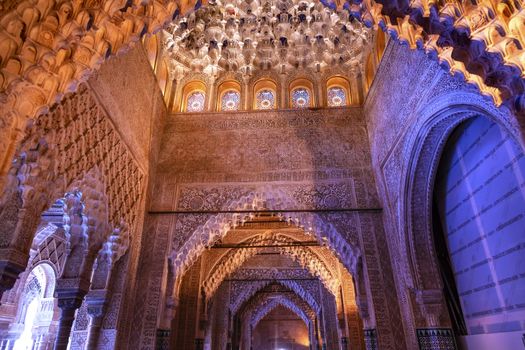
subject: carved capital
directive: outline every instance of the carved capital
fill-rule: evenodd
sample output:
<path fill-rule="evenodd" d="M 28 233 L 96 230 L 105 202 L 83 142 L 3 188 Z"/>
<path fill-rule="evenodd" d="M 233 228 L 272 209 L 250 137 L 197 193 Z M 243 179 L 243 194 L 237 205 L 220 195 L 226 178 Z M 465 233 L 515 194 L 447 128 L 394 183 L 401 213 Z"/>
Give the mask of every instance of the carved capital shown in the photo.
<path fill-rule="evenodd" d="M 106 302 L 106 295 L 92 295 L 91 293 L 86 296 L 87 312 L 90 317 L 96 319 L 101 318 L 104 314 L 105 307 L 107 303 Z"/>
<path fill-rule="evenodd" d="M 71 289 L 65 289 L 61 290 L 56 290 L 55 294 L 58 300 L 58 307 L 64 311 L 69 310 L 74 310 L 79 309 L 82 304 L 85 294 L 85 292 L 81 290 Z"/>
<path fill-rule="evenodd" d="M 57 284 L 55 292 L 55 296 L 58 300 L 58 305 L 61 309 L 66 310 L 76 309 L 80 307 L 84 298 L 87 293 L 89 289 L 90 282 L 80 278 L 62 278 L 57 280 Z"/>

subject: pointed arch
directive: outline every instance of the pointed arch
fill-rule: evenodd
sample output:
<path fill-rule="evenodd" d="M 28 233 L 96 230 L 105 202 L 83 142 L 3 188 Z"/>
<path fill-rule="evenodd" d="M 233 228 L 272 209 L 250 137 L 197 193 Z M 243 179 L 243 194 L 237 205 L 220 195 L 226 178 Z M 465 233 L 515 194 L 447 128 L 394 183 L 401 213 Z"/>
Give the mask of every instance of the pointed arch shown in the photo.
<path fill-rule="evenodd" d="M 226 212 L 215 215 L 197 228 L 179 250 L 171 252 L 170 259 L 173 266 L 174 274 L 179 278 L 191 266 L 207 247 L 211 246 L 226 235 L 230 229 L 242 225 L 254 215 L 250 210 L 254 211 L 271 209 L 284 211 L 289 208 L 295 208 L 299 207 L 298 203 L 280 190 L 270 187 L 265 187 L 259 192 L 254 192 L 232 201 L 226 207 Z M 350 273 L 354 274 L 358 259 L 361 254 L 359 248 L 348 243 L 332 224 L 327 222 L 316 214 L 304 212 L 295 212 L 291 213 L 281 212 L 278 217 L 284 222 L 292 223 L 299 227 L 304 229 L 306 234 L 315 238 L 319 243 L 328 247 Z M 244 214 L 234 213 L 240 210 L 248 211 Z"/>
<path fill-rule="evenodd" d="M 279 253 L 288 257 L 299 264 L 310 272 L 313 276 L 318 277 L 325 286 L 332 294 L 337 295 L 339 286 L 339 281 L 337 277 L 323 261 L 310 249 L 306 247 L 289 247 L 276 248 Z M 219 259 L 206 278 L 203 284 L 204 291 L 209 299 L 212 296 L 224 279 L 234 271 L 241 267 L 249 258 L 255 256 L 264 249 L 262 248 L 254 248 L 252 249 L 232 249 Z M 260 244 L 267 242 L 274 244 L 283 244 L 297 242 L 282 234 L 261 234 L 254 237 L 248 238 L 240 243 Z"/>
<path fill-rule="evenodd" d="M 207 98 L 206 94 L 207 88 L 206 84 L 202 81 L 190 81 L 183 87 L 182 98 L 180 109 L 181 112 L 200 112 L 205 111 Z"/>
<path fill-rule="evenodd" d="M 241 110 L 241 85 L 239 82 L 232 80 L 228 80 L 223 82 L 218 86 L 217 93 L 217 103 L 216 103 L 218 111 L 234 111 Z"/>
<path fill-rule="evenodd" d="M 305 301 L 316 314 L 320 313 L 321 308 L 319 302 L 308 292 L 295 281 L 291 280 L 278 280 L 274 281 L 268 280 L 260 281 L 255 283 L 251 283 L 249 288 L 246 288 L 230 305 L 230 310 L 233 315 L 237 314 L 242 306 L 258 293 L 260 291 L 272 284 L 280 285 L 289 289 L 295 293 Z"/>

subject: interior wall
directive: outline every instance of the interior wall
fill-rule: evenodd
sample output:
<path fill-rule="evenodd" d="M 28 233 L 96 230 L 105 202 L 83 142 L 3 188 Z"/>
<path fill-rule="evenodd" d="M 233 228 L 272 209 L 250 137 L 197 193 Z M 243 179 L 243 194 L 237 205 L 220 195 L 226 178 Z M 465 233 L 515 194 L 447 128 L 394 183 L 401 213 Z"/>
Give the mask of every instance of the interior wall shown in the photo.
<path fill-rule="evenodd" d="M 149 198 L 153 184 L 150 180 L 154 177 L 162 131 L 167 112 L 162 95 L 142 44 L 138 42 L 128 50 L 105 61 L 97 72 L 90 77 L 88 84 L 91 93 L 95 96 L 115 127 L 137 164 L 145 175 L 145 186 L 141 204 L 142 209 L 137 219 L 136 235 L 133 237 L 126 265 L 118 268 L 128 272 L 126 278 L 119 283 L 118 291 L 115 292 L 123 306 L 124 313 L 123 317 L 112 322 L 118 322 L 118 339 L 117 344 L 126 343 L 132 331 L 130 320 L 133 316 L 132 311 L 136 291 L 133 287 L 136 282 L 139 255 L 142 246 L 143 232 L 147 232 L 147 227 L 144 227 Z"/>
<path fill-rule="evenodd" d="M 159 320 L 141 315 L 160 315 L 163 311 L 163 275 L 169 254 L 179 251 L 199 227 L 217 216 L 213 211 L 229 209 L 230 205 L 241 198 L 255 194 L 278 202 L 277 194 L 292 201 L 293 209 L 312 210 L 361 208 L 373 210 L 363 212 L 317 212 L 317 216 L 332 224 L 347 242 L 361 249 L 372 288 L 368 289 L 370 310 L 377 309 L 376 313 L 371 312 L 366 327 L 379 328 L 380 341 L 388 348 L 405 348 L 398 340 L 403 338 L 399 322 L 399 312 L 394 293 L 390 292 L 393 281 L 386 245 L 377 243 L 383 229 L 381 212 L 378 204 L 370 157 L 367 131 L 361 107 L 310 110 L 258 111 L 227 113 L 194 113 L 169 115 L 165 125 L 151 205 L 145 232 L 149 240 L 154 241 L 144 254 L 140 264 L 140 279 L 136 288 L 138 295 L 137 300 L 152 300 L 136 313 L 134 329 L 143 329 L 129 340 L 146 347 L 153 343 Z M 193 214 L 174 213 L 173 211 L 197 211 Z M 160 215 L 159 211 L 171 213 Z"/>
<path fill-rule="evenodd" d="M 88 81 L 93 91 L 105 108 L 123 139 L 131 150 L 137 161 L 145 173 L 149 172 L 150 164 L 155 164 L 157 151 L 154 143 L 159 143 L 161 126 L 166 114 L 166 109 L 163 97 L 154 74 L 150 65 L 144 48 L 141 43 L 136 43 L 129 51 L 109 59 L 101 67 Z"/>
<path fill-rule="evenodd" d="M 276 349 L 291 350 L 309 350 L 309 335 L 307 326 L 302 319 L 290 310 L 283 306 L 278 306 L 260 321 L 254 329 L 252 335 L 252 350 L 272 350 Z"/>
<path fill-rule="evenodd" d="M 522 229 L 525 225 L 525 159 L 523 151 L 497 124 L 483 117 L 477 117 L 465 122 L 456 129 L 449 139 L 441 160 L 435 186 L 440 218 L 447 242 L 449 254 L 469 335 L 500 333 L 499 340 L 509 343 L 506 348 L 519 348 L 521 340 L 518 334 L 500 334 L 525 330 L 525 236 Z M 471 349 L 490 349 L 485 345 L 479 344 Z M 514 347 L 510 344 L 506 337 L 514 338 Z"/>
<path fill-rule="evenodd" d="M 416 327 L 427 327 L 423 306 L 419 306 L 416 294 L 421 287 L 418 283 L 418 277 L 414 271 L 414 261 L 410 260 L 411 232 L 407 221 L 409 207 L 414 203 L 407 203 L 408 193 L 408 176 L 414 144 L 423 125 L 438 115 L 447 115 L 447 110 L 452 121 L 455 117 L 450 106 L 460 106 L 465 110 L 470 105 L 473 110 L 482 110 L 500 119 L 505 128 L 511 132 L 518 142 L 523 142 L 523 134 L 515 117 L 504 107 L 496 108 L 489 99 L 484 98 L 474 87 L 464 84 L 459 77 L 452 77 L 435 62 L 428 58 L 423 51 L 412 51 L 406 46 L 390 39 L 364 105 L 369 135 L 371 157 L 378 190 L 384 210 L 385 231 L 392 264 L 396 278 L 396 298 L 401 308 L 404 332 L 408 340 L 407 349 L 418 349 Z M 446 327 L 450 324 L 446 316 L 440 319 L 441 325 Z"/>

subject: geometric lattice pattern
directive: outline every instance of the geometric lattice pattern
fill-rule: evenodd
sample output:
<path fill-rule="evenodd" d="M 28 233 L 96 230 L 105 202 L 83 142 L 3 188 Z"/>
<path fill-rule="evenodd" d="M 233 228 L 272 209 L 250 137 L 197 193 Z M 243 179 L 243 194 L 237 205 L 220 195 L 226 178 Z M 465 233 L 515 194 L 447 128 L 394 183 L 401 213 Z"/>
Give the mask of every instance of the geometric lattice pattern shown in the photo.
<path fill-rule="evenodd" d="M 204 110 L 204 108 L 205 96 L 203 92 L 197 91 L 192 93 L 188 96 L 186 110 L 188 112 L 200 112 Z"/>
<path fill-rule="evenodd" d="M 377 333 L 375 329 L 365 329 L 364 331 L 365 345 L 366 350 L 378 350 L 377 335 Z"/>
<path fill-rule="evenodd" d="M 271 109 L 275 108 L 275 96 L 274 92 L 270 90 L 265 89 L 257 92 L 256 97 L 256 108 L 264 110 L 265 109 Z"/>
<path fill-rule="evenodd" d="M 292 107 L 295 108 L 302 108 L 309 107 L 310 105 L 310 94 L 308 90 L 304 88 L 298 88 L 292 91 Z"/>
<path fill-rule="evenodd" d="M 346 104 L 346 93 L 344 89 L 340 87 L 332 87 L 330 88 L 329 88 L 327 93 L 328 101 L 328 106 L 331 107 L 345 106 Z"/>
<path fill-rule="evenodd" d="M 452 330 L 447 328 L 431 328 L 429 329 L 417 329 L 417 334 L 419 346 L 420 350 L 457 350 L 455 339 Z"/>
<path fill-rule="evenodd" d="M 240 93 L 236 91 L 232 90 L 226 92 L 222 95 L 221 102 L 221 111 L 235 111 L 239 109 L 240 101 Z"/>

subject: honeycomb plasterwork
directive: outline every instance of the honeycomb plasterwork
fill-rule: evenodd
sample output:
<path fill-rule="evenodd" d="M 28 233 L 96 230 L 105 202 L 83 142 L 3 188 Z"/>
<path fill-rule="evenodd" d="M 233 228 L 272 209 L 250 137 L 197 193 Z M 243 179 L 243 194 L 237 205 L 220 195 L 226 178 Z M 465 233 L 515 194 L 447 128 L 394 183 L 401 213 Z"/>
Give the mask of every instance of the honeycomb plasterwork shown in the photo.
<path fill-rule="evenodd" d="M 108 196 L 108 219 L 115 227 L 123 220 L 132 226 L 135 221 L 137 201 L 140 197 L 143 185 L 144 176 L 135 164 L 133 159 L 106 116 L 102 110 L 86 88 L 82 88 L 79 92 L 70 96 L 48 113 L 38 118 L 22 143 L 22 151 L 14 164 L 11 176 L 19 181 L 19 188 L 23 191 L 30 187 L 28 181 L 32 181 L 40 185 L 46 185 L 40 191 L 45 197 L 47 202 L 54 198 L 60 198 L 68 188 L 76 184 L 90 170 L 98 164 L 103 175 L 104 190 Z M 37 174 L 36 178 L 27 178 L 24 172 L 30 158 L 26 155 L 35 147 L 35 140 L 39 140 L 40 145 L 44 142 L 48 150 L 56 159 L 51 170 L 46 172 L 45 177 Z M 37 157 L 37 162 L 48 162 L 45 157 Z M 17 170 L 18 164 L 22 166 L 22 170 Z"/>
<path fill-rule="evenodd" d="M 242 71 L 245 75 L 258 70 L 277 70 L 281 73 L 286 73 L 298 67 L 312 67 L 317 70 L 321 70 L 330 65 L 339 64 L 350 70 L 357 72 L 364 62 L 364 44 L 369 36 L 369 31 L 351 17 L 347 11 L 338 11 L 310 1 L 276 1 L 266 0 L 247 3 L 239 1 L 212 2 L 189 15 L 177 19 L 164 30 L 164 49 L 174 67 L 180 67 L 177 71 L 201 71 L 211 75 L 219 75 L 223 72 L 234 71 Z"/>
<path fill-rule="evenodd" d="M 2 88 L 10 97 L 8 102 L 17 106 L 15 112 L 33 115 L 41 105 L 54 101 L 56 95 L 70 91 L 109 55 L 124 50 L 129 43 L 136 42 L 144 32 L 155 32 L 179 14 L 188 12 L 195 4 L 191 2 L 178 3 L 151 0 L 143 4 L 118 2 L 90 3 L 67 3 L 52 4 L 42 2 L 35 6 L 27 0 L 8 8 L 2 17 L 2 46 L 1 50 Z M 523 23 L 523 14 L 520 8 L 508 3 L 503 4 L 495 1 L 486 1 L 478 5 L 470 5 L 457 2 L 442 4 L 425 1 L 409 3 L 399 0 L 394 2 L 378 1 L 329 3 L 330 7 L 349 14 L 369 25 L 378 25 L 385 29 L 393 36 L 415 48 L 424 49 L 427 54 L 437 58 L 453 72 L 461 73 L 467 80 L 495 98 L 497 102 L 519 94 L 522 88 L 520 73 L 523 69 L 521 56 L 524 38 Z M 21 83 L 26 83 L 36 97 L 32 106 L 23 106 L 16 98 L 23 93 L 20 88 Z M 214 24 L 221 13 L 205 3 L 200 12 L 209 12 Z M 219 32 L 216 25 L 207 31 L 210 40 L 206 44 L 217 43 Z M 284 23 L 277 28 L 287 29 L 289 24 Z M 198 12 L 190 15 L 198 18 Z M 464 45 L 465 40 L 472 44 Z"/>

